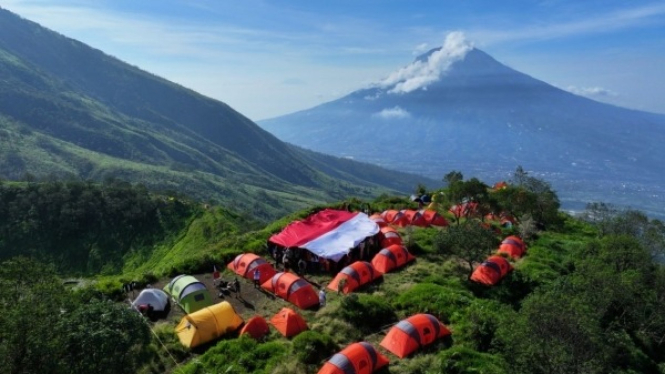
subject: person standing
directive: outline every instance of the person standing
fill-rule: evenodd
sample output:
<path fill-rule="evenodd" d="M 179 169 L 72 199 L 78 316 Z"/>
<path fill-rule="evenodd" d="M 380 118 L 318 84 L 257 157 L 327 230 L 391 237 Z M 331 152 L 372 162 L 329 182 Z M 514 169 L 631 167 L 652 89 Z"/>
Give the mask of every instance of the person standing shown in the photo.
<path fill-rule="evenodd" d="M 240 284 L 237 277 L 236 276 L 233 282 L 233 286 L 235 290 L 236 294 L 235 297 L 237 298 L 235 299 L 240 298 Z"/>
<path fill-rule="evenodd" d="M 322 307 L 326 305 L 326 293 L 324 288 L 321 288 L 318 295 L 319 297 L 319 301 L 320 307 Z"/>
<path fill-rule="evenodd" d="M 260 284 L 260 270 L 257 268 L 256 268 L 253 274 L 254 286 L 257 290 L 259 288 Z"/>

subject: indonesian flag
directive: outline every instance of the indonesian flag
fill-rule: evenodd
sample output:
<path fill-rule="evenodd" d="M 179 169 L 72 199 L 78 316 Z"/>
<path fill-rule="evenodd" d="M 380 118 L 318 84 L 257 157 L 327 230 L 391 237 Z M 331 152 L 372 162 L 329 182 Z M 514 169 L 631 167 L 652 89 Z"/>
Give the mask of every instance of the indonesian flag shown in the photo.
<path fill-rule="evenodd" d="M 310 216 L 304 220 L 292 222 L 281 232 L 270 237 L 271 242 L 284 247 L 295 247 L 304 248 L 318 256 L 333 260 L 338 261 L 354 247 L 367 238 L 379 233 L 379 226 L 364 213 L 326 209 Z"/>
<path fill-rule="evenodd" d="M 217 269 L 215 265 L 213 265 L 213 279 L 216 280 L 220 278 L 220 273 Z"/>

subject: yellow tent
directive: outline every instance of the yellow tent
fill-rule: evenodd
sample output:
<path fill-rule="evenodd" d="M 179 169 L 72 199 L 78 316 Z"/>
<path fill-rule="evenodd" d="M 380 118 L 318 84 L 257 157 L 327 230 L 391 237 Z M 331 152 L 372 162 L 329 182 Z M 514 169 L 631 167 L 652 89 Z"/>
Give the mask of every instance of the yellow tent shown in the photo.
<path fill-rule="evenodd" d="M 191 314 L 185 315 L 175 329 L 177 335 L 184 346 L 192 348 L 218 338 L 220 336 L 237 329 L 243 322 L 242 318 L 237 314 L 230 303 L 224 301 L 217 304 L 202 309 Z"/>

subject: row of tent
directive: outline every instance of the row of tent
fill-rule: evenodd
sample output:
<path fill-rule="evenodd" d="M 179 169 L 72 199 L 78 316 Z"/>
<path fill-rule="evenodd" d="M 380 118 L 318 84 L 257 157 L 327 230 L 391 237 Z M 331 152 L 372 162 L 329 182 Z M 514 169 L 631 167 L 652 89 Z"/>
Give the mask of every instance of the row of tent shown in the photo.
<path fill-rule="evenodd" d="M 190 314 L 185 315 L 175 329 L 176 334 L 183 345 L 192 348 L 214 340 L 219 337 L 237 330 L 243 324 L 243 320 L 235 311 L 232 305 L 225 300 L 219 303 Z M 290 308 L 283 308 L 271 317 L 270 322 L 284 337 L 292 337 L 303 331 L 308 329 L 305 319 Z M 267 322 L 262 316 L 254 316 L 247 321 L 240 331 L 239 335 L 247 334 L 258 340 L 269 333 L 269 327 Z"/>
<path fill-rule="evenodd" d="M 392 225 L 402 227 L 410 226 L 425 227 L 433 226 L 444 227 L 449 225 L 448 221 L 436 211 L 431 209 L 413 210 L 406 209 L 404 210 L 387 210 L 381 213 L 374 214 L 369 218 L 377 223 L 379 227 L 383 227 L 389 224 Z"/>
<path fill-rule="evenodd" d="M 389 351 L 401 359 L 413 353 L 417 350 L 450 335 L 450 330 L 435 317 L 429 314 L 416 314 L 394 325 L 379 345 Z M 370 374 L 388 365 L 390 361 L 369 343 L 364 341 L 351 344 L 338 353 L 334 355 L 323 365 L 317 374 Z"/>
<path fill-rule="evenodd" d="M 505 254 L 514 259 L 520 259 L 526 252 L 526 246 L 522 240 L 516 236 L 507 236 L 502 242 L 496 254 L 489 257 L 474 270 L 471 276 L 471 280 L 489 286 L 495 285 L 509 273 L 513 268 L 507 259 L 499 254 Z"/>

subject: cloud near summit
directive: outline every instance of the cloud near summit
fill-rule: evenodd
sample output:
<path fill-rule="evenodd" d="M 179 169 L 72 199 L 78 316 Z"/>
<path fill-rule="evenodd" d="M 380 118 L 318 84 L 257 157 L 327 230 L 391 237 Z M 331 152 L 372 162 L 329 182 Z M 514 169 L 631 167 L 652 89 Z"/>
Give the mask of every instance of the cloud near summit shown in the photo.
<path fill-rule="evenodd" d="M 408 65 L 394 72 L 377 85 L 382 88 L 389 88 L 388 93 L 407 93 L 421 88 L 425 88 L 430 84 L 439 80 L 440 76 L 455 62 L 463 59 L 468 52 L 473 48 L 473 45 L 467 40 L 462 32 L 457 31 L 449 33 L 446 37 L 442 47 L 429 55 L 425 61 L 419 59 Z"/>

